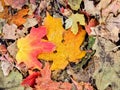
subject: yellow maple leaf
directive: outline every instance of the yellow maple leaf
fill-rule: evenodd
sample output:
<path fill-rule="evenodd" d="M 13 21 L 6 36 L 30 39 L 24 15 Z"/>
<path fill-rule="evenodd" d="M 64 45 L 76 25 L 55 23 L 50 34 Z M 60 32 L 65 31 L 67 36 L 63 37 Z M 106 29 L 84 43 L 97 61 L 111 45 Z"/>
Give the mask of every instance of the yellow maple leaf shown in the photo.
<path fill-rule="evenodd" d="M 55 43 L 56 44 L 58 44 L 62 41 L 63 37 L 64 28 L 62 26 L 62 20 L 59 18 L 53 18 L 53 17 L 48 14 L 50 13 L 47 13 L 47 17 L 45 18 L 44 23 L 47 29 L 47 34 L 48 40 Z"/>
<path fill-rule="evenodd" d="M 60 19 L 51 17 L 49 14 L 48 14 L 45 20 L 45 23 L 44 23 L 47 28 L 48 34 L 47 36 L 49 41 L 53 42 L 54 44 L 55 42 L 56 47 L 56 51 L 50 53 L 46 53 L 40 54 L 38 58 L 41 59 L 43 59 L 47 61 L 53 61 L 51 68 L 51 70 L 63 69 L 67 66 L 69 62 L 75 62 L 79 60 L 80 59 L 85 56 L 86 52 L 85 51 L 81 51 L 79 48 L 82 43 L 83 43 L 85 37 L 86 31 L 81 28 L 79 28 L 79 31 L 77 35 L 74 35 L 70 30 L 66 31 L 64 29 L 62 26 L 62 23 Z"/>

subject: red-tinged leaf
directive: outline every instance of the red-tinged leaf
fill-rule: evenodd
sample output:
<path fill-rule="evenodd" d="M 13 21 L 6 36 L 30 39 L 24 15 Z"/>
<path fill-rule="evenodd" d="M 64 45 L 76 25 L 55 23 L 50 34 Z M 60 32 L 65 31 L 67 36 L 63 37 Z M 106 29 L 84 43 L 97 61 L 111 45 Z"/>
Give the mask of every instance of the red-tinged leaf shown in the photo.
<path fill-rule="evenodd" d="M 21 85 L 25 86 L 29 86 L 33 87 L 35 83 L 36 78 L 39 76 L 40 76 L 40 72 L 35 72 L 33 73 L 26 78 L 22 81 Z"/>
<path fill-rule="evenodd" d="M 88 24 L 89 25 L 85 25 L 85 29 L 88 34 L 90 35 L 91 31 L 92 33 L 91 27 L 96 27 L 94 26 L 98 25 L 98 23 L 95 19 L 91 19 Z"/>
<path fill-rule="evenodd" d="M 6 47 L 4 46 L 6 45 L 0 45 L 0 54 L 5 54 L 7 51 Z"/>
<path fill-rule="evenodd" d="M 32 68 L 30 67 L 41 69 L 42 64 L 37 60 L 37 56 L 42 53 L 45 53 L 53 51 L 55 49 L 55 45 L 53 43 L 49 42 L 46 40 L 42 39 L 46 34 L 46 28 L 43 26 L 36 28 L 33 27 L 31 30 L 30 34 L 29 34 L 25 37 L 20 39 L 17 41 L 17 45 L 19 50 L 16 56 L 16 59 L 19 65 L 22 61 L 23 62 L 27 65 L 28 68 Z"/>
<path fill-rule="evenodd" d="M 72 84 L 67 82 L 58 82 L 51 80 L 51 74 L 50 67 L 48 63 L 46 63 L 45 66 L 41 71 L 41 76 L 36 79 L 36 84 L 38 85 L 35 85 L 35 90 L 71 90 L 72 86 Z"/>

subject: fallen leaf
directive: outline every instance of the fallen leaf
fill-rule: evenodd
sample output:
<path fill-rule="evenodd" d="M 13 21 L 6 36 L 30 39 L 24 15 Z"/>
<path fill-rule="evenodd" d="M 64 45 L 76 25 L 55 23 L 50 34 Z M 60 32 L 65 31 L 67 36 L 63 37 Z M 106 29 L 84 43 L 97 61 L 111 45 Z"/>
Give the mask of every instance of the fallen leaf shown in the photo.
<path fill-rule="evenodd" d="M 33 87 L 35 85 L 35 81 L 38 76 L 40 76 L 40 72 L 34 72 L 22 81 L 21 85 L 25 86 L 29 86 Z"/>
<path fill-rule="evenodd" d="M 1 54 L 3 55 L 7 53 L 7 50 L 5 45 L 0 45 L 0 54 Z"/>
<path fill-rule="evenodd" d="M 83 0 L 84 2 L 84 7 L 86 8 L 84 8 L 87 13 L 91 15 L 95 15 L 93 16 L 97 15 L 100 15 L 100 11 L 95 7 L 94 2 L 95 1 L 89 0 Z M 103 0 L 103 1 L 104 1 L 105 0 Z"/>
<path fill-rule="evenodd" d="M 94 74 L 93 73 L 93 77 L 96 81 L 97 88 L 100 90 L 105 90 L 110 84 L 112 89 L 113 90 L 118 90 L 120 88 L 119 85 L 120 81 L 119 77 L 119 73 L 120 69 L 119 71 L 120 65 L 119 66 L 120 62 L 120 51 L 115 52 L 111 52 L 116 46 L 115 44 L 108 40 L 106 40 L 103 38 L 99 37 L 99 39 L 97 39 L 94 46 L 93 45 L 93 49 L 96 49 L 96 51 L 95 55 L 97 58 L 99 62 L 96 62 L 97 64 L 99 63 L 99 68 L 98 66 Z"/>
<path fill-rule="evenodd" d="M 1 0 L 0 3 L 0 12 L 2 12 L 4 10 Z"/>
<path fill-rule="evenodd" d="M 66 0 L 68 1 L 68 5 L 70 5 L 70 7 L 74 10 L 78 10 L 80 7 L 80 3 L 81 5 L 82 0 Z"/>
<path fill-rule="evenodd" d="M 81 51 L 79 48 L 83 42 L 85 37 L 86 32 L 81 28 L 80 26 L 79 31 L 77 35 L 75 35 L 69 30 L 65 32 L 65 30 L 63 29 L 61 20 L 58 18 L 54 18 L 48 15 L 45 20 L 45 25 L 47 28 L 48 33 L 47 36 L 48 40 L 54 43 L 55 43 L 56 47 L 56 48 L 55 52 L 47 53 L 40 54 L 38 58 L 41 59 L 48 61 L 53 61 L 53 63 L 51 67 L 51 70 L 63 69 L 67 66 L 69 62 L 77 62 L 79 58 L 80 59 L 85 56 L 86 52 L 85 51 Z M 64 36 L 63 34 L 64 31 Z"/>
<path fill-rule="evenodd" d="M 19 73 L 19 71 L 16 70 L 12 70 L 10 73 L 6 78 L 3 74 L 3 73 L 0 67 L 0 78 L 2 79 L 0 80 L 0 88 L 8 89 L 8 90 L 24 90 L 24 87 L 23 87 L 20 85 L 20 82 L 22 81 L 22 75 Z M 9 89 L 8 88 L 9 88 Z"/>
<path fill-rule="evenodd" d="M 36 19 L 34 18 L 27 18 L 26 23 L 23 24 L 25 28 L 29 28 L 34 26 L 38 23 Z"/>
<path fill-rule="evenodd" d="M 7 47 L 7 49 L 10 54 L 13 58 L 15 58 L 18 50 L 17 46 L 17 42 L 15 42 L 13 43 Z"/>
<path fill-rule="evenodd" d="M 78 90 L 94 90 L 94 89 L 91 85 L 90 83 L 86 83 L 82 82 L 79 83 L 75 81 L 72 79 L 72 80 L 75 85 L 77 89 Z"/>
<path fill-rule="evenodd" d="M 47 63 L 46 62 L 45 66 L 41 71 L 41 76 L 39 76 L 36 80 L 37 85 L 35 85 L 35 90 L 71 90 L 72 86 L 72 84 L 67 82 L 58 82 L 51 80 L 51 72 L 49 67 L 51 66 Z"/>
<path fill-rule="evenodd" d="M 8 7 L 5 7 L 3 11 L 4 12 L 0 12 L 0 18 L 6 19 L 10 18 Z"/>
<path fill-rule="evenodd" d="M 23 62 L 27 65 L 28 68 L 32 67 L 36 67 L 40 69 L 42 65 L 37 59 L 37 56 L 42 53 L 47 53 L 53 51 L 55 49 L 55 45 L 54 45 L 50 42 L 49 42 L 46 40 L 42 39 L 46 34 L 46 28 L 43 26 L 36 28 L 33 27 L 30 32 L 31 33 L 27 35 L 27 36 L 20 39 L 19 38 L 17 42 L 17 46 L 19 50 L 17 53 L 16 58 L 16 59 L 19 65 L 22 61 Z"/>
<path fill-rule="evenodd" d="M 78 21 L 80 25 L 85 25 L 85 19 L 83 14 L 71 14 L 73 15 L 69 16 L 68 20 L 69 18 L 72 23 L 71 31 L 75 34 L 77 34 L 79 29 L 78 27 L 78 23 L 77 25 Z"/>
<path fill-rule="evenodd" d="M 88 24 L 89 25 L 85 25 L 85 29 L 88 34 L 90 35 L 91 31 L 92 32 L 91 28 L 97 26 L 98 24 L 98 23 L 95 19 L 91 19 Z"/>
<path fill-rule="evenodd" d="M 26 21 L 27 20 L 23 17 L 26 16 L 28 13 L 29 9 L 23 9 L 19 10 L 16 14 L 12 16 L 10 20 L 8 22 L 12 24 L 14 23 L 15 24 L 18 26 L 19 26 L 25 23 Z"/>
<path fill-rule="evenodd" d="M 103 21 L 106 20 L 106 19 L 109 15 L 110 13 L 114 13 L 112 14 L 117 15 L 118 12 L 120 12 L 120 1 L 119 0 L 115 0 L 110 3 L 112 4 L 109 4 L 106 8 L 102 9 L 102 15 Z"/>
<path fill-rule="evenodd" d="M 104 1 L 106 0 L 101 0 L 96 7 L 98 10 L 104 9 L 110 4 L 112 0 Z"/>
<path fill-rule="evenodd" d="M 26 0 L 4 0 L 5 4 L 8 5 L 9 5 L 13 8 L 17 9 L 21 9 L 23 5 L 25 5 Z"/>
<path fill-rule="evenodd" d="M 6 60 L 3 61 L 2 59 L 1 64 L 1 68 L 3 72 L 4 76 L 8 76 L 11 70 L 13 70 L 13 64 Z"/>
<path fill-rule="evenodd" d="M 16 40 L 17 36 L 16 37 L 17 26 L 14 24 L 8 25 L 10 24 L 5 24 L 3 27 L 3 38 L 6 39 L 11 39 Z"/>
<path fill-rule="evenodd" d="M 55 45 L 59 45 L 60 41 L 61 43 L 63 39 L 63 34 L 65 30 L 64 29 L 62 26 L 62 20 L 59 18 L 54 18 L 47 13 L 47 16 L 44 21 L 44 25 L 46 26 L 47 30 L 47 37 L 49 41 L 54 42 Z"/>

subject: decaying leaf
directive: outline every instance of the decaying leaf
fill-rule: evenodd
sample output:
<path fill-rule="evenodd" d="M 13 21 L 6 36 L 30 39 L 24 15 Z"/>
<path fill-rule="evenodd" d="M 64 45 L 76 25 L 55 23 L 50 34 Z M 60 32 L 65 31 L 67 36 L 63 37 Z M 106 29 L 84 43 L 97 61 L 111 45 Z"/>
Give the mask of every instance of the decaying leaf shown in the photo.
<path fill-rule="evenodd" d="M 8 25 L 10 24 L 5 24 L 3 27 L 3 38 L 6 39 L 11 39 L 15 40 L 17 38 L 16 34 L 17 30 L 17 26 L 14 24 Z"/>
<path fill-rule="evenodd" d="M 40 75 L 37 79 L 36 77 L 36 81 L 37 85 L 35 85 L 35 90 L 71 90 L 72 86 L 72 84 L 67 82 L 62 83 L 64 82 L 58 82 L 51 80 L 51 72 L 49 67 L 51 66 L 47 63 L 46 62 L 45 66 L 41 71 L 41 77 Z"/>
<path fill-rule="evenodd" d="M 0 11 L 1 13 L 4 9 L 2 5 L 2 2 L 0 0 Z"/>
<path fill-rule="evenodd" d="M 9 5 L 13 8 L 21 9 L 23 5 L 25 5 L 26 0 L 4 0 L 6 5 Z"/>
<path fill-rule="evenodd" d="M 120 52 L 119 51 L 115 52 L 111 52 L 113 48 L 114 49 L 116 47 L 113 43 L 102 38 L 99 38 L 99 41 L 98 39 L 96 44 L 95 42 L 94 49 L 96 49 L 96 53 L 95 55 L 97 58 L 99 62 L 96 62 L 100 64 L 100 66 L 95 72 L 93 76 L 96 81 L 97 88 L 100 90 L 105 90 L 110 84 L 112 88 L 114 90 L 118 90 L 120 88 L 119 85 L 120 81 L 119 74 L 120 69 L 119 71 L 120 65 L 119 66 L 120 62 L 120 58 L 119 60 L 120 56 L 119 57 Z"/>
<path fill-rule="evenodd" d="M 79 26 L 79 30 L 78 34 L 75 35 L 69 30 L 65 32 L 65 30 L 63 29 L 61 20 L 58 18 L 54 18 L 49 15 L 48 15 L 45 20 L 45 25 L 47 28 L 48 34 L 47 36 L 49 41 L 54 42 L 56 46 L 56 50 L 54 52 L 48 53 L 44 53 L 39 55 L 39 59 L 43 59 L 49 61 L 53 61 L 53 63 L 51 67 L 51 70 L 64 69 L 68 64 L 68 62 L 76 62 L 83 57 L 84 57 L 86 52 L 85 51 L 81 51 L 79 48 L 83 42 L 85 37 L 86 32 L 80 27 Z"/>
<path fill-rule="evenodd" d="M 13 43 L 7 47 L 7 49 L 10 54 L 13 58 L 15 58 L 18 50 L 17 46 L 17 42 L 15 42 Z"/>
<path fill-rule="evenodd" d="M 3 60 L 5 61 L 1 61 L 1 66 L 4 76 L 8 76 L 11 70 L 13 70 L 13 64 L 6 60 L 7 61 Z"/>
<path fill-rule="evenodd" d="M 36 28 L 33 27 L 30 32 L 30 34 L 29 34 L 25 37 L 18 40 L 17 42 L 17 46 L 19 50 L 16 56 L 16 59 L 19 65 L 22 61 L 23 62 L 27 65 L 28 68 L 32 67 L 36 67 L 40 69 L 42 65 L 37 59 L 37 56 L 41 53 L 45 53 L 53 51 L 55 49 L 55 45 L 54 45 L 50 42 L 49 42 L 46 40 L 42 39 L 46 34 L 46 28 L 43 26 Z"/>
<path fill-rule="evenodd" d="M 78 10 L 80 7 L 80 3 L 81 5 L 82 0 L 68 0 L 68 3 L 73 10 Z"/>
<path fill-rule="evenodd" d="M 24 87 L 21 86 L 20 83 L 22 80 L 22 75 L 18 72 L 20 71 L 14 70 L 13 69 L 7 77 L 4 76 L 2 71 L 0 67 L 0 79 L 1 77 L 0 84 L 0 88 L 1 88 L 9 90 L 24 90 Z"/>
<path fill-rule="evenodd" d="M 68 20 L 69 18 L 72 23 L 71 31 L 75 34 L 77 34 L 79 29 L 78 27 L 78 23 L 81 25 L 85 25 L 85 19 L 83 14 L 71 14 L 73 15 L 69 16 Z M 69 23 L 69 22 L 68 21 L 68 23 Z"/>
<path fill-rule="evenodd" d="M 118 12 L 120 12 L 120 1 L 119 0 L 115 0 L 110 3 L 112 4 L 109 4 L 106 8 L 102 10 L 102 15 L 105 19 L 108 15 L 109 17 L 109 15 L 111 12 L 115 15 L 117 15 Z"/>
<path fill-rule="evenodd" d="M 100 11 L 97 9 L 94 4 L 94 1 L 91 0 L 83 0 L 84 1 L 85 10 L 88 14 L 91 14 L 91 15 L 99 15 L 100 14 Z M 102 1 L 102 0 L 101 1 Z M 104 1 L 104 0 L 103 0 Z"/>
<path fill-rule="evenodd" d="M 34 18 L 27 18 L 27 19 L 26 23 L 23 24 L 25 28 L 33 27 L 34 26 L 38 23 L 36 19 Z"/>
<path fill-rule="evenodd" d="M 86 83 L 82 82 L 78 83 L 72 79 L 72 80 L 75 85 L 77 90 L 94 90 L 92 86 L 91 87 L 90 83 Z"/>

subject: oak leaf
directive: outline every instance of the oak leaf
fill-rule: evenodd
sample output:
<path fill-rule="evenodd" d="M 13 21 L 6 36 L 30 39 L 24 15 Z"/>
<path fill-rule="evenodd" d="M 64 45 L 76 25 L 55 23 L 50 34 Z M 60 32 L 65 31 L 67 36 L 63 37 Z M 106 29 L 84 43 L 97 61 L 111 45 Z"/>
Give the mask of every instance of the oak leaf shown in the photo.
<path fill-rule="evenodd" d="M 57 18 L 54 18 L 49 15 L 48 14 L 45 20 L 45 25 L 47 28 L 48 34 L 47 36 L 49 41 L 54 42 L 56 46 L 56 50 L 55 51 L 50 53 L 46 53 L 40 54 L 38 58 L 41 59 L 43 59 L 47 61 L 53 61 L 51 68 L 51 70 L 63 69 L 67 66 L 69 62 L 76 62 L 83 57 L 84 57 L 86 52 L 85 51 L 81 51 L 79 48 L 82 43 L 83 43 L 85 36 L 86 33 L 80 26 L 79 31 L 77 35 L 75 35 L 69 30 L 65 32 L 65 30 L 63 29 L 61 20 Z"/>
<path fill-rule="evenodd" d="M 42 39 L 46 34 L 46 28 L 44 26 L 40 26 L 42 27 L 34 28 L 34 27 L 31 29 L 30 34 L 29 34 L 25 37 L 22 38 L 17 41 L 17 46 L 19 50 L 17 53 L 16 58 L 16 59 L 18 63 L 18 64 L 22 62 L 24 62 L 27 66 L 28 68 L 33 67 L 41 68 L 42 65 L 41 64 L 37 59 L 37 56 L 41 53 L 45 52 L 46 53 L 54 50 L 55 46 L 56 45 L 54 45 L 50 42 L 49 42 L 46 40 Z"/>

